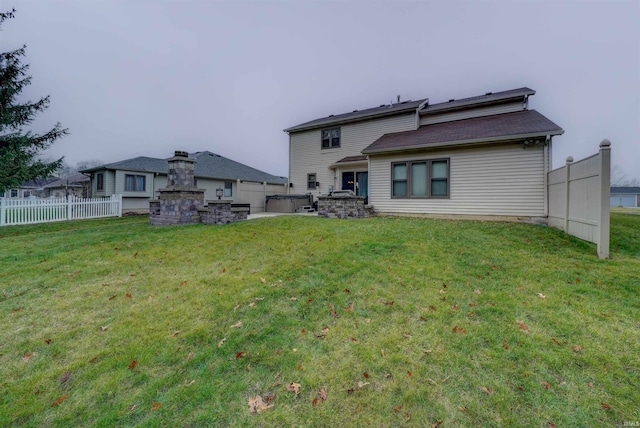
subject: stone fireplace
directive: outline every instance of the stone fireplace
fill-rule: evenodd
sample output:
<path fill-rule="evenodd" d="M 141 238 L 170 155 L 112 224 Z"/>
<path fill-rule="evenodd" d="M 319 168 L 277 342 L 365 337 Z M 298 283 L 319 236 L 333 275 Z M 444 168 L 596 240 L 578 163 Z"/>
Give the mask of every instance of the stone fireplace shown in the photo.
<path fill-rule="evenodd" d="M 174 157 L 168 159 L 167 187 L 159 189 L 159 198 L 150 202 L 150 221 L 152 225 L 168 225 L 197 223 L 201 222 L 199 212 L 204 206 L 204 189 L 198 189 L 195 184 L 194 175 L 195 159 L 189 157 L 188 153 L 183 151 L 175 151 Z"/>

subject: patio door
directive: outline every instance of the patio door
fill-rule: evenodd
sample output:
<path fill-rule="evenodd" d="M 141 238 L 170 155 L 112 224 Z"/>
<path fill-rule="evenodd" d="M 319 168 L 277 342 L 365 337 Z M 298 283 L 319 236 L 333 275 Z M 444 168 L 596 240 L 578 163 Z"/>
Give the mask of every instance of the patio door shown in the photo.
<path fill-rule="evenodd" d="M 362 172 L 356 172 L 356 196 L 368 196 L 368 171 Z"/>

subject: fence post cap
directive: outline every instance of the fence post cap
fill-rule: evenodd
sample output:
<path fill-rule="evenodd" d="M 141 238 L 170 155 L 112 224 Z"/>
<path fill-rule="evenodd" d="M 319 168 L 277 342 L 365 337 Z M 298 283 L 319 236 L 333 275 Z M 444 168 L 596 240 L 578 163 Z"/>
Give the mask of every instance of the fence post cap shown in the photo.
<path fill-rule="evenodd" d="M 566 158 L 566 163 L 573 163 L 574 160 L 573 157 L 570 156 Z"/>
<path fill-rule="evenodd" d="M 599 146 L 601 148 L 609 148 L 611 146 L 611 142 L 607 139 L 603 139 Z"/>

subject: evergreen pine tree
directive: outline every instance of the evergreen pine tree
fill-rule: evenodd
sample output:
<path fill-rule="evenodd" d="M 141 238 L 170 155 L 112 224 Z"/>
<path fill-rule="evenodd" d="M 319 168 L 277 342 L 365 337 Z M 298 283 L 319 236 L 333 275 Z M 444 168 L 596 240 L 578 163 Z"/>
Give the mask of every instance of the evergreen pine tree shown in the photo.
<path fill-rule="evenodd" d="M 39 156 L 40 152 L 51 146 L 55 140 L 67 134 L 68 130 L 64 128 L 58 123 L 48 132 L 41 134 L 35 134 L 28 130 L 24 132 L 22 128 L 31 124 L 38 113 L 47 109 L 50 102 L 49 95 L 35 102 L 28 101 L 20 104 L 17 99 L 24 88 L 31 83 L 31 76 L 27 75 L 29 65 L 21 63 L 25 54 L 26 44 L 20 48 L 12 51 L 0 53 L 0 192 L 8 189 L 17 187 L 23 182 L 37 178 L 44 178 L 54 173 L 61 166 L 62 158 L 56 161 L 50 162 L 43 161 Z M 4 20 L 14 17 L 15 10 L 8 12 L 0 13 L 0 31 Z"/>

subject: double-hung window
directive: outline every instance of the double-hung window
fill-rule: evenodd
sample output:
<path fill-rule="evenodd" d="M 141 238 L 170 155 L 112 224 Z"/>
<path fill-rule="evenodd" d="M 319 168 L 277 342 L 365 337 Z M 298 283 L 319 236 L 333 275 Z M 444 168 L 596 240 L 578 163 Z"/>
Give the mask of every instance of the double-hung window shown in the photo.
<path fill-rule="evenodd" d="M 146 176 L 142 175 L 138 175 L 126 174 L 125 177 L 125 191 L 138 192 L 144 192 L 146 187 Z"/>
<path fill-rule="evenodd" d="M 392 164 L 392 183 L 391 196 L 395 198 L 445 198 L 449 197 L 449 159 L 436 159 L 434 160 L 425 160 L 406 162 L 398 162 Z"/>
<path fill-rule="evenodd" d="M 308 190 L 312 190 L 316 189 L 316 174 L 314 173 L 311 173 L 307 174 L 307 188 Z"/>
<path fill-rule="evenodd" d="M 340 141 L 341 135 L 340 128 L 334 128 L 332 129 L 326 129 L 321 131 L 322 138 L 322 142 L 321 146 L 323 149 L 328 148 L 333 148 L 340 147 Z"/>
<path fill-rule="evenodd" d="M 104 173 L 97 173 L 96 176 L 96 190 L 99 191 L 104 191 Z"/>
<path fill-rule="evenodd" d="M 224 185 L 224 191 L 223 196 L 226 197 L 232 197 L 232 182 L 225 182 Z"/>

